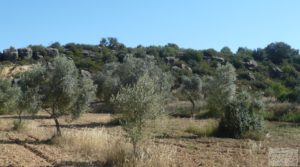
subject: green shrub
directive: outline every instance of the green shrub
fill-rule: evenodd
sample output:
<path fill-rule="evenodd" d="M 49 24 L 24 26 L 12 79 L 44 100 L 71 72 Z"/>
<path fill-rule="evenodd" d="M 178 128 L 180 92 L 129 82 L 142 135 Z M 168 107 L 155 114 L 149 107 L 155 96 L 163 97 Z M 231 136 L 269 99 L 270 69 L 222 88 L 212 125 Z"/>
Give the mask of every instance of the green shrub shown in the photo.
<path fill-rule="evenodd" d="M 269 121 L 274 120 L 275 120 L 275 117 L 273 112 L 268 111 L 264 111 L 262 112 L 261 113 L 262 117 L 266 120 L 271 120 Z"/>
<path fill-rule="evenodd" d="M 238 94 L 236 98 L 225 107 L 225 111 L 224 115 L 221 119 L 219 130 L 220 135 L 228 137 L 239 138 L 244 138 L 248 136 L 246 134 L 258 132 L 262 131 L 263 127 L 263 118 L 257 114 L 261 109 L 261 107 L 257 104 L 257 100 L 255 101 L 247 92 L 243 92 L 239 94 Z"/>
<path fill-rule="evenodd" d="M 275 120 L 280 120 L 281 117 L 286 114 L 290 112 L 296 112 L 297 109 L 295 105 L 291 103 L 285 102 L 283 103 L 275 103 L 269 104 L 267 108 L 265 109 L 269 112 L 273 114 L 274 121 Z"/>
<path fill-rule="evenodd" d="M 289 112 L 285 114 L 280 118 L 280 121 L 289 122 L 300 122 L 300 112 Z"/>

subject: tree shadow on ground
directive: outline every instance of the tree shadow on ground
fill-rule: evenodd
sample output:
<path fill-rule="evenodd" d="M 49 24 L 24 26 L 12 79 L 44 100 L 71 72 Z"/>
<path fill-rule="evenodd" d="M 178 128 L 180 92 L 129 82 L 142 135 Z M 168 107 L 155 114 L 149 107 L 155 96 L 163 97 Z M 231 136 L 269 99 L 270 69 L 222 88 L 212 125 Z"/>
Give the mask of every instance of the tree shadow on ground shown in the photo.
<path fill-rule="evenodd" d="M 47 119 L 53 119 L 49 116 L 45 115 L 38 115 L 34 116 L 28 115 L 30 116 L 21 116 L 22 119 L 27 120 L 32 120 Z M 14 115 L 11 115 L 7 116 L 1 116 L 0 119 L 19 119 L 19 116 Z"/>
<path fill-rule="evenodd" d="M 34 145 L 45 144 L 51 144 L 51 139 L 43 140 L 35 141 L 37 140 L 22 140 L 16 139 L 12 139 L 10 140 L 0 140 L 0 144 L 30 144 Z"/>
<path fill-rule="evenodd" d="M 119 126 L 114 124 L 109 123 L 105 123 L 91 122 L 93 123 L 77 124 L 63 124 L 59 126 L 62 128 L 72 129 L 85 128 L 90 128 L 105 127 L 107 128 Z M 55 127 L 55 125 L 41 125 L 41 127 Z"/>
<path fill-rule="evenodd" d="M 54 167 L 62 167 L 66 166 L 79 167 L 112 167 L 112 165 L 108 164 L 98 161 L 83 162 L 69 161 L 65 161 L 61 162 L 57 164 L 54 165 Z"/>

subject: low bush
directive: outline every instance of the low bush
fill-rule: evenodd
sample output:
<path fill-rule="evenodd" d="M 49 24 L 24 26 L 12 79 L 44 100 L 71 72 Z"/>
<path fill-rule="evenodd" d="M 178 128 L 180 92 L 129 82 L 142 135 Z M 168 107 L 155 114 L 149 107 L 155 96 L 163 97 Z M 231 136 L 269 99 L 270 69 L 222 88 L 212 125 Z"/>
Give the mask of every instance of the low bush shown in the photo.
<path fill-rule="evenodd" d="M 238 94 L 236 98 L 225 107 L 225 111 L 224 115 L 221 119 L 220 125 L 219 128 L 219 135 L 236 138 L 247 138 L 251 136 L 246 135 L 250 133 L 253 135 L 259 133 L 257 132 L 262 132 L 263 128 L 263 118 L 257 114 L 262 109 L 257 104 L 258 101 L 254 99 L 246 92 L 243 92 Z"/>
<path fill-rule="evenodd" d="M 280 121 L 289 122 L 293 122 L 297 123 L 300 122 L 300 112 L 291 112 L 284 114 L 280 119 Z"/>
<path fill-rule="evenodd" d="M 273 112 L 268 111 L 265 111 L 261 112 L 262 117 L 266 120 L 267 120 L 271 121 L 276 120 L 276 119 Z"/>
<path fill-rule="evenodd" d="M 272 121 L 276 121 L 293 122 L 300 122 L 300 114 L 299 110 L 296 105 L 292 103 L 285 102 L 283 103 L 270 103 L 266 109 L 267 111 L 262 112 L 262 117 L 263 115 L 264 119 Z"/>

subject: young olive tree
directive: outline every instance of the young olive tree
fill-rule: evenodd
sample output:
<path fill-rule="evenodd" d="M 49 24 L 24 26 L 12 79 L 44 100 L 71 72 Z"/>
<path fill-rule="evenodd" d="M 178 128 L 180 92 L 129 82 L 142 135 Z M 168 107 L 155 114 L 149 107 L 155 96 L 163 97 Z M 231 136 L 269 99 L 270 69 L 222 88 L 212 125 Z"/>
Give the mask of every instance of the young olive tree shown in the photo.
<path fill-rule="evenodd" d="M 78 71 L 73 61 L 63 56 L 59 56 L 54 58 L 52 62 L 46 65 L 46 75 L 42 85 L 43 99 L 43 107 L 50 115 L 54 119 L 58 136 L 62 135 L 61 134 L 60 126 L 58 118 L 64 115 L 71 115 L 75 117 L 79 116 L 82 112 L 86 111 L 93 96 L 96 88 L 92 83 L 91 79 L 87 77 L 84 77 L 78 74 Z"/>
<path fill-rule="evenodd" d="M 41 108 L 42 102 L 42 95 L 40 91 L 40 86 L 44 78 L 46 71 L 44 67 L 39 64 L 35 66 L 34 65 L 33 69 L 22 74 L 16 84 L 20 87 L 21 92 L 19 97 L 16 111 L 19 117 L 19 120 L 18 125 L 21 125 L 22 121 L 22 119 L 21 115 L 25 112 L 26 112 L 33 115 L 37 113 Z"/>
<path fill-rule="evenodd" d="M 236 92 L 236 84 L 235 86 L 236 76 L 235 69 L 231 64 L 227 63 L 226 65 L 218 65 L 216 72 L 213 78 L 208 78 L 206 82 L 205 83 L 205 94 L 207 103 L 207 107 L 209 111 L 213 116 L 220 117 L 222 116 L 225 106 L 231 101 L 232 101 L 235 96 Z"/>
<path fill-rule="evenodd" d="M 18 103 L 18 99 L 19 99 L 21 93 L 20 89 L 16 85 L 12 85 L 12 81 L 8 79 L 0 79 L 0 114 L 3 114 L 12 112 L 15 110 Z"/>
<path fill-rule="evenodd" d="M 164 104 L 165 100 L 164 96 L 162 92 L 155 89 L 156 85 L 155 81 L 150 77 L 148 73 L 145 73 L 137 82 L 135 85 L 131 86 L 122 87 L 117 95 L 112 96 L 111 101 L 115 108 L 116 108 L 117 112 L 121 113 L 122 117 L 121 118 L 124 130 L 126 131 L 130 140 L 133 145 L 133 151 L 135 156 L 137 156 L 137 148 L 138 142 L 142 139 L 145 122 L 150 119 L 154 119 L 158 117 L 160 113 L 164 111 Z"/>
<path fill-rule="evenodd" d="M 180 94 L 185 98 L 190 101 L 192 105 L 191 114 L 191 118 L 194 118 L 195 116 L 195 111 L 196 101 L 201 99 L 202 97 L 202 82 L 200 78 L 201 77 L 196 76 L 188 77 L 184 76 L 182 79 L 182 83 L 180 89 Z"/>

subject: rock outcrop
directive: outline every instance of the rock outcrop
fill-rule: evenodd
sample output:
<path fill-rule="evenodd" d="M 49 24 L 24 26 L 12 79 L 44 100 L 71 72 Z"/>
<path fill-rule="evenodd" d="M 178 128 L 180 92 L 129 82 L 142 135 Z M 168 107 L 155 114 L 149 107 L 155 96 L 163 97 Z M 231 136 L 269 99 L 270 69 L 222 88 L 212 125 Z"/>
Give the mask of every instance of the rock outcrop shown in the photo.
<path fill-rule="evenodd" d="M 47 55 L 50 57 L 55 57 L 59 55 L 59 50 L 55 48 L 46 48 Z"/>
<path fill-rule="evenodd" d="M 18 58 L 18 50 L 12 47 L 11 48 L 3 50 L 2 59 L 3 60 L 8 61 L 6 60 L 11 61 L 16 61 Z"/>
<path fill-rule="evenodd" d="M 31 48 L 22 48 L 18 49 L 18 54 L 21 59 L 28 59 L 32 58 L 33 53 Z"/>

